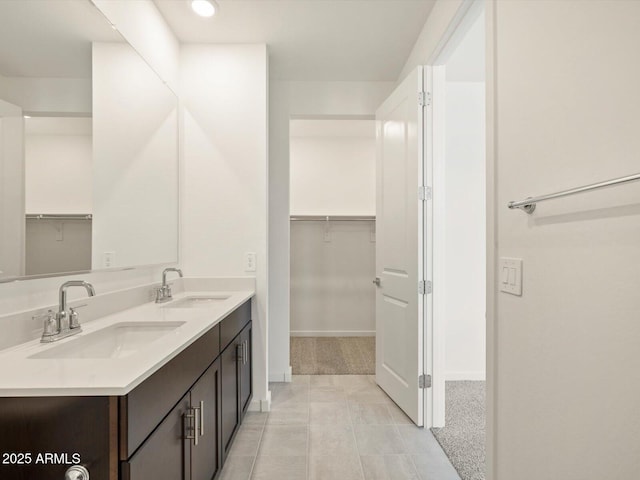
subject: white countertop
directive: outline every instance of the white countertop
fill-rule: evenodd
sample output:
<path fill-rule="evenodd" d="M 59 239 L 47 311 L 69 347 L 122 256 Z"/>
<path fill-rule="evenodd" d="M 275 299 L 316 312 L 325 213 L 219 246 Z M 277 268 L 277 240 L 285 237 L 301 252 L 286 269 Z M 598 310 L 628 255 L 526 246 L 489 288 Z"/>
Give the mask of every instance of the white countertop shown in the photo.
<path fill-rule="evenodd" d="M 80 320 L 83 332 L 56 342 L 45 344 L 35 340 L 0 351 L 0 397 L 19 396 L 91 396 L 126 395 L 234 310 L 253 296 L 253 290 L 237 291 L 190 291 L 174 295 L 174 302 L 186 297 L 196 296 L 229 295 L 227 299 L 214 302 L 210 305 L 194 308 L 165 308 L 169 303 L 160 304 L 150 303 L 126 310 L 83 324 L 81 313 Z M 120 322 L 184 322 L 184 324 L 146 345 L 134 353 L 122 358 L 91 358 L 37 359 L 29 357 L 51 348 L 55 348 Z"/>

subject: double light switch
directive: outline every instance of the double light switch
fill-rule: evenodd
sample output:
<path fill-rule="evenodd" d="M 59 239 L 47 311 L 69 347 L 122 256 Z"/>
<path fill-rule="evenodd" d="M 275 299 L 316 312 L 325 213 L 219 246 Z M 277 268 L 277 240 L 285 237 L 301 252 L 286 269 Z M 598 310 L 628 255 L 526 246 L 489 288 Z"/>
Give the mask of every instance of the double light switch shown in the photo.
<path fill-rule="evenodd" d="M 512 258 L 503 258 L 500 258 L 499 273 L 500 291 L 515 295 L 522 296 L 522 259 Z"/>

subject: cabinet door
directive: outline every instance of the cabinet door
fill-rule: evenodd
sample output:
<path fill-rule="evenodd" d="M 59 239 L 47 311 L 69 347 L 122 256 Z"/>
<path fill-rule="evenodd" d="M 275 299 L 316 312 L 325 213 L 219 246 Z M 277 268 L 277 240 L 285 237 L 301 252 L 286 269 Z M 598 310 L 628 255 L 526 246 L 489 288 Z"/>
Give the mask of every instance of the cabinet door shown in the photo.
<path fill-rule="evenodd" d="M 221 459 L 219 447 L 221 435 L 220 422 L 220 388 L 221 384 L 219 360 L 216 360 L 208 369 L 193 387 L 191 391 L 191 407 L 198 409 L 196 420 L 198 424 L 197 434 L 198 438 L 197 446 L 192 439 L 191 448 L 191 480 L 211 480 L 220 469 Z"/>
<path fill-rule="evenodd" d="M 240 401 L 242 416 L 244 414 L 249 406 L 252 396 L 252 325 L 250 322 L 244 329 L 240 335 L 240 339 L 243 350 L 243 354 L 241 359 L 240 372 Z"/>
<path fill-rule="evenodd" d="M 224 461 L 230 448 L 233 437 L 240 422 L 239 395 L 240 358 L 242 347 L 238 334 L 222 353 L 220 357 L 221 379 L 221 416 L 222 438 L 222 457 Z"/>
<path fill-rule="evenodd" d="M 186 434 L 185 430 L 186 422 L 184 416 L 189 410 L 189 393 L 187 393 L 170 412 L 137 452 L 127 461 L 122 463 L 122 471 L 124 480 L 186 480 L 190 478 L 189 465 L 189 446 L 185 438 Z"/>

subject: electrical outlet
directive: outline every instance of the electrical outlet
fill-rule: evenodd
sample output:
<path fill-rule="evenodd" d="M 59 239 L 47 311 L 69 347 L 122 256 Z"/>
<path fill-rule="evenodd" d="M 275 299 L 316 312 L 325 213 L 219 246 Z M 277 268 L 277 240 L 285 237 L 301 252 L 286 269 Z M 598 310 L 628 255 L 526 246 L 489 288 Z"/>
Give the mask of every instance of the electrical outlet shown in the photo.
<path fill-rule="evenodd" d="M 331 242 L 332 240 L 331 230 L 330 229 L 328 225 L 325 225 L 323 232 L 323 241 L 327 243 Z"/>
<path fill-rule="evenodd" d="M 115 262 L 115 252 L 104 252 L 103 255 L 103 267 L 105 268 L 109 268 L 113 266 Z"/>
<path fill-rule="evenodd" d="M 248 272 L 255 272 L 256 270 L 256 253 L 254 252 L 246 252 L 245 255 L 245 260 L 244 262 L 245 266 L 244 270 Z"/>
<path fill-rule="evenodd" d="M 63 224 L 62 222 L 55 225 L 56 235 L 56 241 L 64 241 L 64 222 Z"/>

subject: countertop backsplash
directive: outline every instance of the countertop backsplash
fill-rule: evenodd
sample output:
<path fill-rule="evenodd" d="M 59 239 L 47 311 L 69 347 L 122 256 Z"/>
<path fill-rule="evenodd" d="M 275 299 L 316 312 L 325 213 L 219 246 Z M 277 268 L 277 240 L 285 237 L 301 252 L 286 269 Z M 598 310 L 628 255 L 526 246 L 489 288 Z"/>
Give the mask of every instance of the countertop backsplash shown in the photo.
<path fill-rule="evenodd" d="M 69 301 L 69 307 L 77 308 L 81 324 L 86 323 L 101 317 L 151 302 L 155 301 L 155 290 L 160 286 L 160 281 L 103 293 L 96 286 L 96 296 L 87 298 L 82 290 L 82 298 L 75 298 Z M 45 313 L 49 310 L 58 311 L 58 301 L 54 303 L 0 315 L 0 329 L 3 333 L 0 337 L 0 350 L 39 338 L 42 334 L 43 328 L 43 319 L 34 317 Z M 167 282 L 172 288 L 174 295 L 185 291 L 246 290 L 255 290 L 255 277 L 247 277 L 225 278 L 221 277 L 192 277 L 188 278 L 175 278 Z M 58 281 L 61 285 L 67 279 Z"/>

